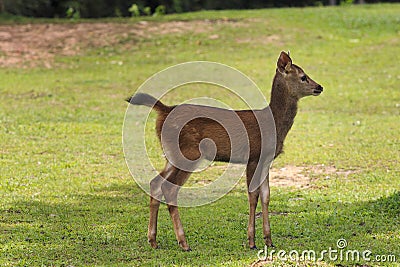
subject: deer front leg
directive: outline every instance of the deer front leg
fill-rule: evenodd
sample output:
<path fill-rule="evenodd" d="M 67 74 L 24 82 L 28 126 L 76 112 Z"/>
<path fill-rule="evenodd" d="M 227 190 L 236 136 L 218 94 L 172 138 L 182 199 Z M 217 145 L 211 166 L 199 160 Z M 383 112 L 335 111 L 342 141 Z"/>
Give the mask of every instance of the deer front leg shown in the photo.
<path fill-rule="evenodd" d="M 256 249 L 255 238 L 255 214 L 259 195 L 259 191 L 257 190 L 252 192 L 248 192 L 249 210 L 248 232 L 247 234 L 248 236 L 248 240 L 250 249 Z"/>
<path fill-rule="evenodd" d="M 263 235 L 265 243 L 265 245 L 269 247 L 273 247 L 273 243 L 272 242 L 270 225 L 269 216 L 269 212 L 268 208 L 270 199 L 269 175 L 270 174 L 267 174 L 265 179 L 261 185 L 260 190 L 260 196 L 262 207 L 263 227 Z"/>
<path fill-rule="evenodd" d="M 249 247 L 252 249 L 256 249 L 255 238 L 255 213 L 258 201 L 259 195 L 259 189 L 257 188 L 258 189 L 252 191 L 250 190 L 250 186 L 251 182 L 255 175 L 256 177 L 257 175 L 256 170 L 257 166 L 257 162 L 256 161 L 252 161 L 247 164 L 246 173 L 248 191 L 249 211 L 248 232 L 247 234 L 248 236 Z"/>

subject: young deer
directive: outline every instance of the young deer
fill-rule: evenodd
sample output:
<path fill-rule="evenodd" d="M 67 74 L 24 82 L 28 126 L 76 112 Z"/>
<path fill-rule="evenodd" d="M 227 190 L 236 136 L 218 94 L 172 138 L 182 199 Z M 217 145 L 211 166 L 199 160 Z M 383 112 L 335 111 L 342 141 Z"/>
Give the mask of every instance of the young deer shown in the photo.
<path fill-rule="evenodd" d="M 168 154 L 172 157 L 176 154 L 169 144 L 171 138 L 163 138 L 163 131 L 174 128 L 179 121 L 174 119 L 168 121 L 167 117 L 175 111 L 175 118 L 179 118 L 183 113 L 204 114 L 212 113 L 216 117 L 225 118 L 225 122 L 229 123 L 231 117 L 238 117 L 245 127 L 238 127 L 235 134 L 240 142 L 242 137 L 246 148 L 236 154 L 235 158 L 232 158 L 230 136 L 222 125 L 208 118 L 197 117 L 192 120 L 187 120 L 185 126 L 181 125 L 180 131 L 172 134 L 178 136 L 179 147 L 178 148 L 183 156 L 193 162 L 203 156 L 210 160 L 248 164 L 246 168 L 247 186 L 249 187 L 253 178 L 262 179 L 261 184 L 252 190 L 248 189 L 249 210 L 248 233 L 248 240 L 250 248 L 255 249 L 255 212 L 259 196 L 262 204 L 263 228 L 264 241 L 267 246 L 273 246 L 268 213 L 268 207 L 270 198 L 269 177 L 269 164 L 262 166 L 261 170 L 257 169 L 259 164 L 263 165 L 261 154 L 267 144 L 262 139 L 261 127 L 259 118 L 266 118 L 263 114 L 272 113 L 275 122 L 276 144 L 272 158 L 276 158 L 282 151 L 285 138 L 292 125 L 297 112 L 297 104 L 300 98 L 310 95 L 319 96 L 323 90 L 322 86 L 311 79 L 299 66 L 292 64 L 292 60 L 287 53 L 282 51 L 277 62 L 277 67 L 272 87 L 270 105 L 262 110 L 245 110 L 235 111 L 191 104 L 172 106 L 167 106 L 148 94 L 139 93 L 127 99 L 130 104 L 137 105 L 143 105 L 151 107 L 158 113 L 156 124 L 156 131 L 164 150 L 172 149 Z M 180 167 L 167 157 L 167 161 L 163 170 L 150 183 L 150 217 L 148 229 L 148 240 L 153 249 L 158 247 L 156 240 L 158 209 L 163 196 L 165 198 L 173 224 L 176 237 L 181 248 L 186 251 L 191 250 L 186 240 L 177 205 L 177 197 L 179 188 L 188 179 L 195 167 L 195 163 L 184 168 Z M 207 146 L 202 147 L 201 140 L 210 138 L 214 143 L 215 153 L 210 157 L 207 153 Z M 205 148 L 205 157 L 202 153 Z"/>

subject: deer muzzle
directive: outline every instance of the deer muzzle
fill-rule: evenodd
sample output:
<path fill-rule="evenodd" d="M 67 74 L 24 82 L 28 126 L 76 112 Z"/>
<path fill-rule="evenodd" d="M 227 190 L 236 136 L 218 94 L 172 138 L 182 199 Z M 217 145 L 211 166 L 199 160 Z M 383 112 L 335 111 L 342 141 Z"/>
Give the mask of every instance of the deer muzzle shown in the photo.
<path fill-rule="evenodd" d="M 313 95 L 317 96 L 321 94 L 323 91 L 323 87 L 320 85 L 319 85 L 314 89 L 313 94 Z"/>

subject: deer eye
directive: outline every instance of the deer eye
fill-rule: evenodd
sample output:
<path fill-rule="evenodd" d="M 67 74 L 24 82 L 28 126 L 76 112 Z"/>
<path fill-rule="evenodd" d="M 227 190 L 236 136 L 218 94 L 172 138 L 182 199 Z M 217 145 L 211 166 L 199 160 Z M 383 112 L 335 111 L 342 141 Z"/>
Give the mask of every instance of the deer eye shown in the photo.
<path fill-rule="evenodd" d="M 301 78 L 301 82 L 302 80 L 303 82 L 307 80 L 306 74 L 305 76 L 304 74 Z"/>

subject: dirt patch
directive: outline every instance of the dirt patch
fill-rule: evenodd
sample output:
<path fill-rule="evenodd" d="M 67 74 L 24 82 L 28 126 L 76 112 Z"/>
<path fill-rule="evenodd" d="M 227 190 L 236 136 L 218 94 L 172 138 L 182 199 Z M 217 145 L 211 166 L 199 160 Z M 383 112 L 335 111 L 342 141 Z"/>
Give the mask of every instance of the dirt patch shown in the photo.
<path fill-rule="evenodd" d="M 338 169 L 334 166 L 317 165 L 307 166 L 300 166 L 288 165 L 281 168 L 272 167 L 270 170 L 270 175 L 269 180 L 271 186 L 280 187 L 308 188 L 313 186 L 313 181 L 323 178 L 326 179 L 330 179 L 334 175 L 338 175 L 347 178 L 348 175 L 353 174 L 358 172 L 358 170 L 346 170 Z M 210 168 L 217 168 L 222 170 L 226 170 L 227 165 L 218 165 L 216 166 L 210 166 Z M 213 182 L 212 180 L 202 180 L 197 182 L 205 185 Z M 238 165 L 234 165 L 230 168 L 236 168 L 241 171 L 243 167 Z"/>
<path fill-rule="evenodd" d="M 271 186 L 291 186 L 299 188 L 305 188 L 310 187 L 313 180 L 319 177 L 324 176 L 324 178 L 329 179 L 333 174 L 343 176 L 346 178 L 348 175 L 358 172 L 355 170 L 340 170 L 333 166 L 318 165 L 308 166 L 303 167 L 289 165 L 282 168 L 272 168 L 270 171 L 270 182 Z"/>
<path fill-rule="evenodd" d="M 335 168 L 331 167 L 329 170 L 323 169 L 316 167 L 312 167 L 313 171 L 309 170 L 312 168 L 302 167 L 289 165 L 278 169 L 273 167 L 270 171 L 270 182 L 271 186 L 291 186 L 299 188 L 309 187 L 311 183 L 312 179 L 311 174 L 316 172 L 320 173 L 326 173 L 327 170 L 331 173 L 335 172 Z"/>
<path fill-rule="evenodd" d="M 283 43 L 280 36 L 275 34 L 270 34 L 272 35 L 263 35 L 257 38 L 237 38 L 236 41 L 237 43 L 244 44 L 257 43 L 265 45 L 273 43 L 280 44 L 282 45 Z"/>
<path fill-rule="evenodd" d="M 310 177 L 304 173 L 304 171 L 305 167 L 292 166 L 290 165 L 282 168 L 276 169 L 278 168 L 272 168 L 270 171 L 270 185 L 273 186 L 292 186 L 301 188 L 304 187 L 309 186 L 311 182 L 311 177 Z"/>
<path fill-rule="evenodd" d="M 39 66 L 52 67 L 55 55 L 62 55 L 66 56 L 77 55 L 90 48 L 97 48 L 117 45 L 123 43 L 128 47 L 134 43 L 140 38 L 147 38 L 156 35 L 178 34 L 188 32 L 199 33 L 211 31 L 216 26 L 225 24 L 234 27 L 245 25 L 245 23 L 240 21 L 225 19 L 219 20 L 180 21 L 162 22 L 151 22 L 143 21 L 136 23 L 95 23 L 63 24 L 37 24 L 15 25 L 0 25 L 0 67 L 12 66 L 21 67 L 30 67 Z"/>

